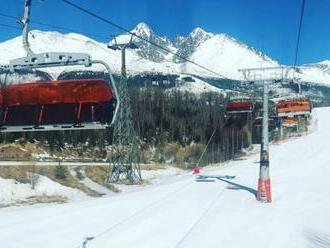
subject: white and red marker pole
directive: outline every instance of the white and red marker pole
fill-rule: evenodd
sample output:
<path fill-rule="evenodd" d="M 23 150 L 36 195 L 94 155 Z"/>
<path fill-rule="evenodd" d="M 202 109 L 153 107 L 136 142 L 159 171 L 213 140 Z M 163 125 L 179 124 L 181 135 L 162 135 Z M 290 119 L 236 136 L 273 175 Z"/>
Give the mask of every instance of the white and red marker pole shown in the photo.
<path fill-rule="evenodd" d="M 263 117 L 262 134 L 262 138 L 260 154 L 260 167 L 258 185 L 257 200 L 263 202 L 272 202 L 271 193 L 271 184 L 269 174 L 269 133 L 268 126 L 269 122 L 268 111 L 268 82 L 264 80 L 263 87 Z"/>

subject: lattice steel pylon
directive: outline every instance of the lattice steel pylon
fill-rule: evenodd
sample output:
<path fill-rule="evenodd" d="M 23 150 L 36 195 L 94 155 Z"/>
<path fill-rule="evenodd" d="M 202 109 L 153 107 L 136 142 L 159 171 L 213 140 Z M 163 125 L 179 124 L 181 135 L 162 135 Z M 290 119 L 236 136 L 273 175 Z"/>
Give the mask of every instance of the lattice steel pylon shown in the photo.
<path fill-rule="evenodd" d="M 121 79 L 118 87 L 118 91 L 121 101 L 118 112 L 117 118 L 114 124 L 113 143 L 112 142 L 111 163 L 112 165 L 109 171 L 107 180 L 110 182 L 138 183 L 142 181 L 140 169 L 140 160 L 138 142 L 135 131 L 132 118 L 131 103 L 128 91 L 125 56 L 126 54 L 126 48 L 134 49 L 138 47 L 131 41 L 126 43 L 120 44 L 114 38 L 114 44 L 109 43 L 108 47 L 112 49 L 121 51 L 122 66 L 121 69 Z"/>

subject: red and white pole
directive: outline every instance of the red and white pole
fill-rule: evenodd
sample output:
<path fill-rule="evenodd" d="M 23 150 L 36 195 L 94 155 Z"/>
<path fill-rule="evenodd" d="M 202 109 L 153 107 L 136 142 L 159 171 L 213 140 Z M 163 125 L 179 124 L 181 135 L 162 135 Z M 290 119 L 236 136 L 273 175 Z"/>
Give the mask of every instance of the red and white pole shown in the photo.
<path fill-rule="evenodd" d="M 262 138 L 260 154 L 260 167 L 258 185 L 257 200 L 263 202 L 272 202 L 271 193 L 271 184 L 269 174 L 269 132 L 268 125 L 269 121 L 268 112 L 268 82 L 264 80 L 263 87 L 264 90 L 263 95 L 263 117 L 262 134 Z"/>

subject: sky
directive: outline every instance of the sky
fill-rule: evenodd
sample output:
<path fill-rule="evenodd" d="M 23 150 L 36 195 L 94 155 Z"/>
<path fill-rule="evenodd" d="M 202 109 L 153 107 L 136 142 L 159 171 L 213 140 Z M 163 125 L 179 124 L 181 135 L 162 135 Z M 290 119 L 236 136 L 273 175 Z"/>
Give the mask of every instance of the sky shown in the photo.
<path fill-rule="evenodd" d="M 163 0 L 69 0 L 79 5 L 129 29 L 133 29 L 139 22 L 145 22 L 156 34 L 167 37 L 173 40 L 178 35 L 188 35 L 195 27 L 200 27 L 209 32 L 216 33 L 225 33 L 257 49 L 283 64 L 289 65 L 294 63 L 294 59 L 301 5 L 302 0 Z M 31 14 L 31 21 L 40 22 L 71 29 L 79 33 L 88 33 L 88 36 L 96 40 L 104 42 L 110 40 L 113 35 L 120 34 L 121 31 L 81 12 L 67 5 L 60 0 L 32 0 L 33 4 Z M 330 0 L 306 0 L 298 57 L 298 64 L 315 63 L 324 60 L 330 59 Z M 0 0 L 0 40 L 3 41 L 20 35 L 19 25 L 15 20 L 1 16 L 1 14 L 5 14 L 20 17 L 23 11 L 23 0 Z M 68 31 L 52 27 L 46 27 L 31 23 L 31 29 L 52 30 L 68 33 Z M 15 27 L 6 27 L 2 25 L 9 25 Z"/>

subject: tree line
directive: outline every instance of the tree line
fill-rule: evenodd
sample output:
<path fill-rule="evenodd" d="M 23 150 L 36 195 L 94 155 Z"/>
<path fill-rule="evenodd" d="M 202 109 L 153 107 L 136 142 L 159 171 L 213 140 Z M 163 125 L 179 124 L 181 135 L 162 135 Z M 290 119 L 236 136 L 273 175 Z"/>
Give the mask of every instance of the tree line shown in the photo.
<path fill-rule="evenodd" d="M 233 117 L 225 115 L 225 104 L 229 99 L 222 94 L 212 92 L 197 94 L 179 90 L 174 87 L 177 76 L 173 75 L 139 75 L 134 77 L 130 77 L 128 82 L 135 130 L 143 150 L 158 149 L 166 154 L 164 150 L 168 144 L 176 144 L 180 147 L 187 148 L 194 144 L 199 144 L 199 149 L 194 152 L 193 158 L 185 157 L 195 161 L 204 150 L 205 146 L 209 141 L 203 160 L 215 162 L 232 158 L 243 148 L 248 147 L 252 141 L 252 117 L 245 114 Z M 69 150 L 74 150 L 78 156 L 95 154 L 95 159 L 105 157 L 107 148 L 112 145 L 112 129 L 102 130 L 60 131 L 50 132 L 20 133 L 1 133 L 0 142 L 11 142 L 22 137 L 32 142 L 36 140 L 47 146 L 51 150 L 59 153 Z M 103 78 L 108 79 L 106 75 L 100 72 L 87 71 L 83 72 L 67 72 L 60 75 L 58 79 Z M 48 79 L 41 73 L 39 76 Z M 164 84 L 153 84 L 157 81 Z M 9 80 L 6 76 L 5 83 Z M 212 140 L 208 141 L 213 134 Z M 24 72 L 21 77 L 25 77 Z M 120 79 L 115 77 L 118 82 Z"/>

